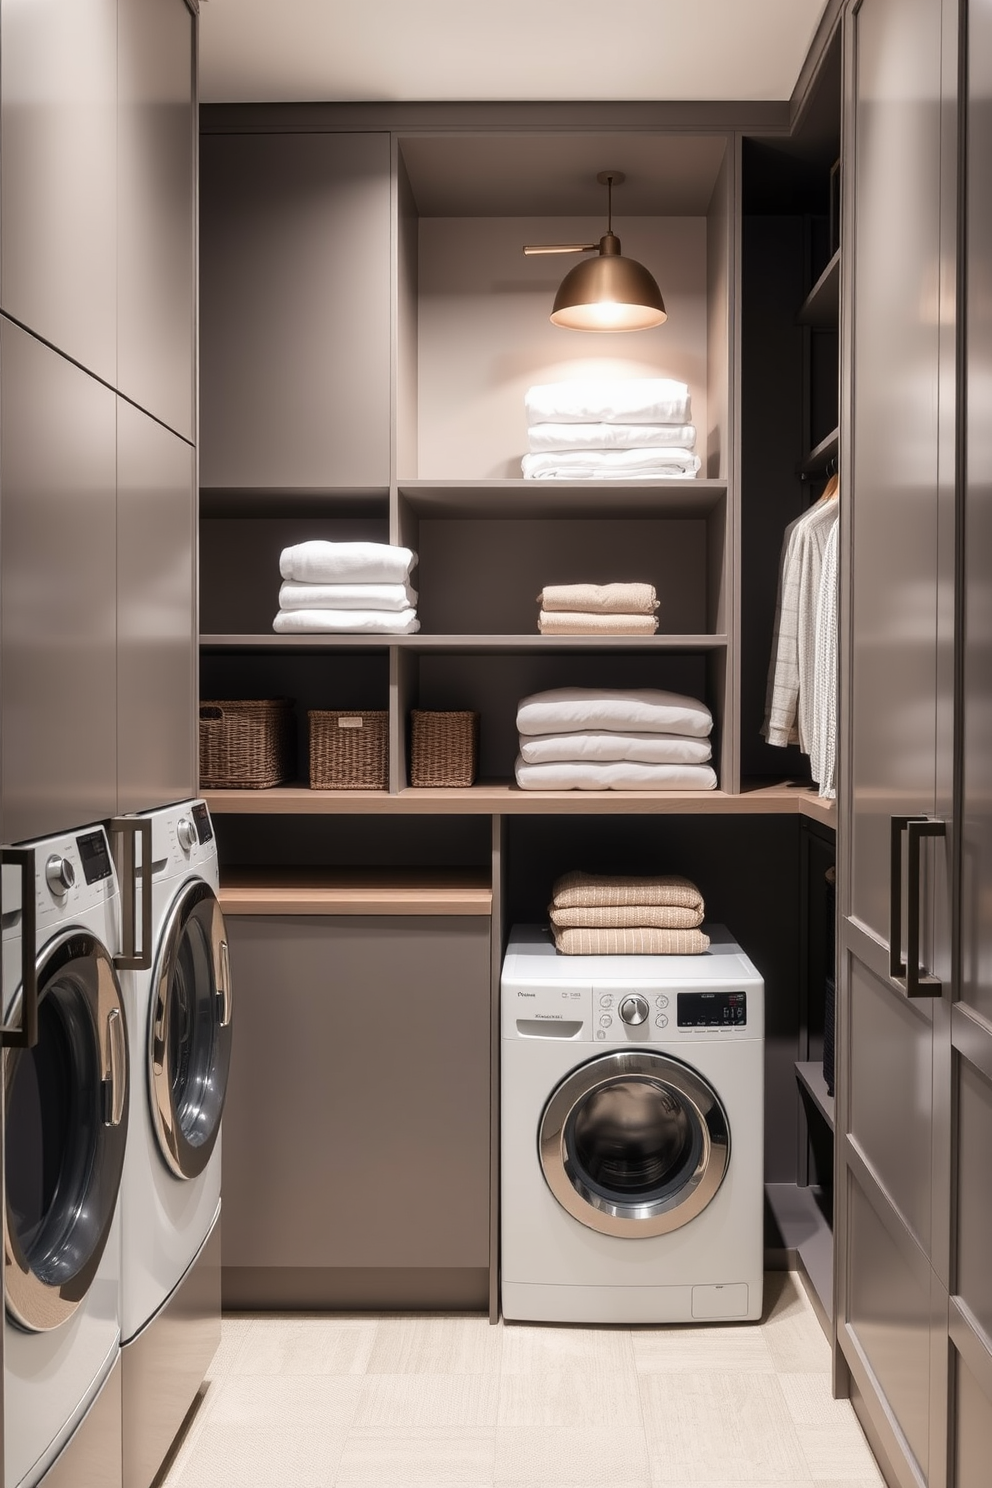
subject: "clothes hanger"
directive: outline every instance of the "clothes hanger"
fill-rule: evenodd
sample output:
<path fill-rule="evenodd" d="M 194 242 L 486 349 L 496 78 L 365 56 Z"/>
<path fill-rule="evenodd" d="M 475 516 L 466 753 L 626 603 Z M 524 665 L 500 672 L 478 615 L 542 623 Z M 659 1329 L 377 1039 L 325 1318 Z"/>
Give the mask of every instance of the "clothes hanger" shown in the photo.
<path fill-rule="evenodd" d="M 832 473 L 829 478 L 820 499 L 820 504 L 835 499 L 839 496 L 839 475 L 836 473 Z"/>

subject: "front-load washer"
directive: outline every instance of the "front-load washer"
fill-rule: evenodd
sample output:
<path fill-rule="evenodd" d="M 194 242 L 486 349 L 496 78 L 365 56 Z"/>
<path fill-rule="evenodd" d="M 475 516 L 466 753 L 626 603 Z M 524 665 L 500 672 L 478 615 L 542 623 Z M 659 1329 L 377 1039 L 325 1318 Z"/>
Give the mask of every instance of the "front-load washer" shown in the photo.
<path fill-rule="evenodd" d="M 51 1467 L 60 1483 L 117 1484 L 120 1480 L 119 1311 L 120 1253 L 119 1201 L 128 1119 L 128 1053 L 126 1015 L 115 963 L 122 933 L 120 896 L 105 831 L 98 826 L 3 850 L 3 1078 L 5 1126 L 3 1451 L 6 1488 L 27 1488 L 38 1483 Z"/>
<path fill-rule="evenodd" d="M 662 1323 L 760 1318 L 763 1274 L 763 980 L 723 926 L 707 926 L 710 950 L 699 956 L 565 956 L 557 953 L 547 928 L 524 925 L 512 929 L 501 979 L 501 1297 L 506 1319 L 578 1323 Z"/>
<path fill-rule="evenodd" d="M 122 1361 L 124 1472 L 126 1488 L 144 1488 L 155 1476 L 198 1391 L 220 1339 L 220 1283 L 221 1127 L 231 1053 L 232 1007 L 227 941 L 218 895 L 219 879 L 216 843 L 207 805 L 198 799 L 134 815 L 117 864 L 125 899 L 133 896 L 147 954 L 134 956 L 139 965 L 121 974 L 129 1025 L 132 1079 L 129 1135 L 123 1187 Z"/>

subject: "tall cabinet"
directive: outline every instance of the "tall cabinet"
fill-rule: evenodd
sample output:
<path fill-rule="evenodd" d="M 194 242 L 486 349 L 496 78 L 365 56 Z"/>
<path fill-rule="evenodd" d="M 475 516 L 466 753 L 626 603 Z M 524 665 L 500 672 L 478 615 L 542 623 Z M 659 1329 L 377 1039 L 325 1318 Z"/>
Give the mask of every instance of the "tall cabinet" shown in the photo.
<path fill-rule="evenodd" d="M 861 0 L 848 14 L 845 211 L 846 405 L 848 416 L 842 513 L 846 584 L 842 695 L 845 720 L 839 841 L 840 893 L 837 1280 L 838 1384 L 848 1386 L 892 1483 L 975 1488 L 986 1480 L 992 1417 L 992 1340 L 986 1298 L 990 1192 L 986 1143 L 992 1130 L 992 1027 L 988 1019 L 987 910 L 980 907 L 987 841 L 988 674 L 985 607 L 988 584 L 982 383 L 987 359 L 986 202 L 989 17 L 987 7 L 925 1 Z"/>
<path fill-rule="evenodd" d="M 0 3 L 0 483 L 0 656 L 5 677 L 0 722 L 3 839 L 14 842 L 187 795 L 195 788 L 195 445 L 195 0 L 47 0 L 29 6 Z"/>

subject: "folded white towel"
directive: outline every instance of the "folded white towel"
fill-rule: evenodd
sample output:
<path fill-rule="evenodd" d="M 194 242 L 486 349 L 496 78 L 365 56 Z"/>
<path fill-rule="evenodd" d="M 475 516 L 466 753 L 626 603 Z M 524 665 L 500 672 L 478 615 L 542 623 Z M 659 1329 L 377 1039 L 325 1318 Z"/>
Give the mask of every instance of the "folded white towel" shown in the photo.
<path fill-rule="evenodd" d="M 418 595 L 407 583 L 357 584 L 317 584 L 288 581 L 282 584 L 279 593 L 279 605 L 282 610 L 303 609 L 336 609 L 400 611 L 416 606 Z"/>
<path fill-rule="evenodd" d="M 652 764 L 623 761 L 609 763 L 582 761 L 565 761 L 541 764 L 526 764 L 519 755 L 515 765 L 515 778 L 519 787 L 526 790 L 710 790 L 716 787 L 716 776 L 711 766 L 704 764 Z"/>
<path fill-rule="evenodd" d="M 285 549 L 280 556 L 280 572 L 284 579 L 316 584 L 353 583 L 405 583 L 416 560 L 414 552 L 404 547 L 372 542 L 335 542 L 312 540 Z"/>
<path fill-rule="evenodd" d="M 578 731 L 570 733 L 520 737 L 520 756 L 526 764 L 589 760 L 605 762 L 627 760 L 645 763 L 668 764 L 703 764 L 711 759 L 712 749 L 708 738 L 643 732 L 603 731 Z"/>
<path fill-rule="evenodd" d="M 611 690 L 582 687 L 569 687 L 545 691 L 527 696 L 518 705 L 516 722 L 519 733 L 527 736 L 585 731 L 649 732 L 704 737 L 711 733 L 712 715 L 704 703 L 690 697 L 656 689 Z"/>
<path fill-rule="evenodd" d="M 369 610 L 293 609 L 279 611 L 273 622 L 273 631 L 282 634 L 322 633 L 359 633 L 410 634 L 419 631 L 419 622 L 415 610 L 411 609 L 395 612 Z"/>
<path fill-rule="evenodd" d="M 701 459 L 690 451 L 681 449 L 656 447 L 652 449 L 560 451 L 524 455 L 521 461 L 523 476 L 528 479 L 643 479 L 694 478 L 700 467 Z"/>
<path fill-rule="evenodd" d="M 547 422 L 589 423 L 593 422 L 687 424 L 691 418 L 689 389 L 686 384 L 672 379 L 585 379 L 534 386 L 524 395 L 528 424 Z"/>
<path fill-rule="evenodd" d="M 530 452 L 598 450 L 673 446 L 681 449 L 694 450 L 697 432 L 692 424 L 545 422 L 531 425 L 528 430 L 528 445 Z"/>

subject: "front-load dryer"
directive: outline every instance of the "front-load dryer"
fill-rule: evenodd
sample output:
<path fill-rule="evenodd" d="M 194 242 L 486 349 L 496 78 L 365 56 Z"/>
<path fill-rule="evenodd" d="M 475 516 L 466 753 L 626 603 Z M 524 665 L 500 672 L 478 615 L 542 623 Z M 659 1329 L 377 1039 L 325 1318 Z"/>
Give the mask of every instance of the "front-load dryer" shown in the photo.
<path fill-rule="evenodd" d="M 761 1315 L 763 1270 L 763 983 L 758 971 L 722 926 L 707 926 L 710 949 L 700 956 L 565 956 L 557 953 L 547 928 L 520 925 L 511 932 L 501 980 L 501 1298 L 504 1318 L 536 1321 L 629 1324 L 758 1319 Z"/>
<path fill-rule="evenodd" d="M 219 878 L 216 844 L 207 805 L 198 799 L 131 816 L 133 853 L 118 862 L 123 893 L 133 893 L 147 946 L 146 966 L 121 973 L 129 1021 L 132 1079 L 129 1138 L 123 1185 L 122 1370 L 124 1423 L 124 1475 L 127 1488 L 144 1488 L 155 1476 L 198 1391 L 220 1338 L 221 1123 L 227 1088 L 232 1036 L 232 1002 L 226 934 L 218 897 Z"/>
<path fill-rule="evenodd" d="M 3 852 L 4 1094 L 4 1481 L 7 1488 L 35 1486 L 51 1468 L 59 1483 L 120 1484 L 119 1309 L 120 1257 L 119 1194 L 124 1163 L 128 1110 L 128 1051 L 125 1009 L 115 963 L 120 947 L 120 898 L 106 835 L 100 826 L 38 840 Z"/>

